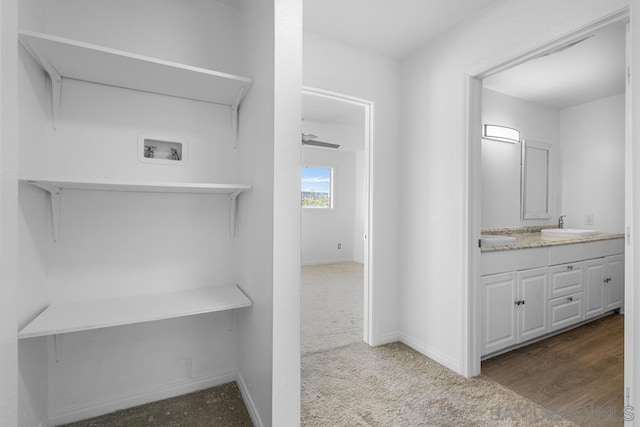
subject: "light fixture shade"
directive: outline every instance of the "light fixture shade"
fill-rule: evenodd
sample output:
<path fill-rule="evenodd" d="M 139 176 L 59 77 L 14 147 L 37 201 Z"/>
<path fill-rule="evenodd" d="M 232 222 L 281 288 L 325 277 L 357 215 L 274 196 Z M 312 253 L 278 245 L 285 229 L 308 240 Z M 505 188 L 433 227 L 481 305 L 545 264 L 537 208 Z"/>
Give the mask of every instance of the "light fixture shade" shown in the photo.
<path fill-rule="evenodd" d="M 485 124 L 483 127 L 483 138 L 495 140 L 504 142 L 513 143 L 520 143 L 520 133 L 518 130 L 504 126 L 496 125 Z"/>

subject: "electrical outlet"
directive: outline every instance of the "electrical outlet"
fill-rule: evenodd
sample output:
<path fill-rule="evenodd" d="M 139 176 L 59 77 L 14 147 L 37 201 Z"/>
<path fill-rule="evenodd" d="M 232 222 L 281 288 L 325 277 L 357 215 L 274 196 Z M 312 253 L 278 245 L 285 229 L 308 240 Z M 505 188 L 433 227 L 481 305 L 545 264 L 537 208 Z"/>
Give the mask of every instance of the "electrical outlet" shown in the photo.
<path fill-rule="evenodd" d="M 587 225 L 593 225 L 594 223 L 594 214 L 590 213 L 591 214 L 585 214 L 584 220 L 584 224 Z"/>
<path fill-rule="evenodd" d="M 338 243 L 338 248 L 340 251 L 341 247 L 341 243 Z"/>

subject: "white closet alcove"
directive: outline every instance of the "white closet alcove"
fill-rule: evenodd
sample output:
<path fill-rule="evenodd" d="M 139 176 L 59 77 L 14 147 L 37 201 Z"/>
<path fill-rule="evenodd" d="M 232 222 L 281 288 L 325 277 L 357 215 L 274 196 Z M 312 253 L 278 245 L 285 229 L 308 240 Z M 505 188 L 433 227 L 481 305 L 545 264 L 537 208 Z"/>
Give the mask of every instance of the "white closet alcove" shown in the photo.
<path fill-rule="evenodd" d="M 273 32 L 273 23 L 255 6 L 205 1 L 187 5 L 169 0 L 145 0 L 136 5 L 89 0 L 81 4 L 54 2 L 20 2 L 17 38 L 19 116 L 18 149 L 18 281 L 17 302 L 21 419 L 19 425 L 61 425 L 235 381 L 255 425 L 269 425 L 273 345 L 270 339 L 273 331 L 273 225 L 267 213 L 273 209 L 273 143 L 263 137 L 273 128 L 273 66 L 265 31 Z M 188 160 L 181 163 L 140 161 L 140 137 L 183 143 Z"/>

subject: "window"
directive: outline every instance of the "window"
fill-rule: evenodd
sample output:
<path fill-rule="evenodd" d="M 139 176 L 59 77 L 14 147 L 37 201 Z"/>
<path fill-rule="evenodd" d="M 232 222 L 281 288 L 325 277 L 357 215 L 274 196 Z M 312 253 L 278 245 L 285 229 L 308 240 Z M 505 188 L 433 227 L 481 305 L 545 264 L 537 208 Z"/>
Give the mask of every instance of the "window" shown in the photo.
<path fill-rule="evenodd" d="M 304 208 L 327 209 L 333 208 L 333 169 L 329 167 L 302 166 L 301 206 Z"/>

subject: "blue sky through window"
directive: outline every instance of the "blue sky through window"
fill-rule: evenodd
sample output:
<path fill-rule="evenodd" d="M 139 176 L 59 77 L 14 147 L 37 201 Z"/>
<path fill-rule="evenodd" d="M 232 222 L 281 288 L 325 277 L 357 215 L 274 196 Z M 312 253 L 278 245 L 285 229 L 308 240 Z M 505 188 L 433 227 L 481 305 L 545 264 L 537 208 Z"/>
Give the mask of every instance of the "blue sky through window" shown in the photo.
<path fill-rule="evenodd" d="M 309 192 L 330 194 L 331 185 L 331 168 L 316 167 L 304 166 L 302 169 L 302 192 Z"/>
<path fill-rule="evenodd" d="M 333 207 L 332 198 L 332 168 L 322 167 L 302 166 L 301 205 L 304 208 L 319 208 L 330 209 Z"/>

